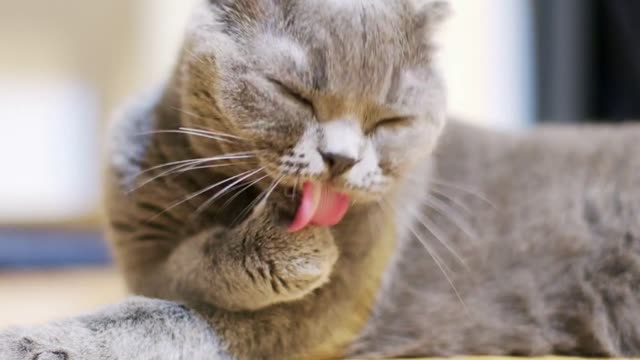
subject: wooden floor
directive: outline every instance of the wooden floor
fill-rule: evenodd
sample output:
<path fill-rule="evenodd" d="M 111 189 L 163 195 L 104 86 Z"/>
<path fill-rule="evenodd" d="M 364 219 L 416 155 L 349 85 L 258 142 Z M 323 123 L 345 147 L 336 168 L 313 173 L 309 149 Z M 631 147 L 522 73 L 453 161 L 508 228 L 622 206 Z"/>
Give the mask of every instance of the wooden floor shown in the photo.
<path fill-rule="evenodd" d="M 15 325 L 31 325 L 90 312 L 104 305 L 116 302 L 125 297 L 125 288 L 116 271 L 112 269 L 83 269 L 79 270 L 40 272 L 26 272 L 12 273 L 0 272 L 0 328 Z"/>

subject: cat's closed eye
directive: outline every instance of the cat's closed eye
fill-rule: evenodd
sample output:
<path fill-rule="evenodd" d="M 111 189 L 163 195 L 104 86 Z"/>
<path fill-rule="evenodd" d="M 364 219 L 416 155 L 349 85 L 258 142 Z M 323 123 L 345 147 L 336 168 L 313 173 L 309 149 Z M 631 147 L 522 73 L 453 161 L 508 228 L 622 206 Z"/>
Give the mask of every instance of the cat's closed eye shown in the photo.
<path fill-rule="evenodd" d="M 414 118 L 410 116 L 394 116 L 392 117 L 384 118 L 376 122 L 370 131 L 370 132 L 374 132 L 379 129 L 386 128 L 396 128 L 408 126 L 413 122 Z"/>
<path fill-rule="evenodd" d="M 276 87 L 277 87 L 280 93 L 292 100 L 303 106 L 308 108 L 309 110 L 314 111 L 314 106 L 313 102 L 304 96 L 298 91 L 287 85 L 283 82 L 279 80 L 272 78 L 267 78 L 268 81 Z"/>

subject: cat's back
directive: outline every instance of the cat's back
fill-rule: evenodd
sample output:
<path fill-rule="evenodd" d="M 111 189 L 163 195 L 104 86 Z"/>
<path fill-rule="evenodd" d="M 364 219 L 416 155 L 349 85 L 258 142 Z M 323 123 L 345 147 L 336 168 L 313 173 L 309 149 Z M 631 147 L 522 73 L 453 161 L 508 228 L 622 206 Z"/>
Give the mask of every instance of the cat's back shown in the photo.
<path fill-rule="evenodd" d="M 475 254 L 498 264 L 511 262 L 552 263 L 548 268 L 558 268 L 574 259 L 601 258 L 607 256 L 612 249 L 640 243 L 640 156 L 640 126 L 633 124 L 614 126 L 555 127 L 550 126 L 516 132 L 495 132 L 454 122 L 443 139 L 437 155 L 436 180 L 432 186 L 453 200 L 449 214 L 439 217 L 431 211 L 437 226 L 443 227 L 448 236 L 462 243 L 460 226 L 451 226 L 451 213 L 460 212 L 459 218 L 467 219 L 469 231 L 476 232 L 481 249 Z M 467 211 L 456 209 L 456 203 L 467 205 Z"/>
<path fill-rule="evenodd" d="M 486 210 L 487 201 L 480 205 L 477 200 L 468 200 L 475 216 L 499 225 L 503 228 L 518 227 L 524 222 L 531 222 L 536 218 L 559 221 L 573 212 L 581 212 L 588 219 L 592 218 L 595 210 L 603 217 L 611 217 L 620 222 L 622 208 L 636 216 L 630 217 L 628 227 L 640 219 L 640 134 L 640 125 L 563 127 L 546 126 L 517 132 L 497 132 L 453 122 L 443 138 L 436 156 L 436 176 L 441 182 L 455 184 L 463 188 L 472 189 L 490 202 L 496 212 Z M 462 193 L 463 197 L 468 198 L 473 195 Z"/>
<path fill-rule="evenodd" d="M 630 164 L 640 164 L 640 158 L 635 155 L 640 154 L 640 124 L 631 123 L 615 126 L 541 126 L 531 129 L 504 131 L 492 130 L 458 121 L 451 121 L 447 127 L 436 153 L 438 170 L 443 176 L 454 177 L 462 177 L 471 173 L 477 175 L 489 175 L 493 172 L 500 172 L 501 168 L 527 175 L 532 171 L 549 166 L 553 167 L 563 163 L 567 166 L 560 168 L 554 168 L 555 172 L 548 177 L 551 182 L 560 177 L 584 170 L 584 164 L 597 167 L 616 164 L 621 161 Z M 610 179 L 616 178 L 620 175 L 630 174 L 632 169 L 622 167 L 616 172 L 610 172 L 604 175 Z"/>
<path fill-rule="evenodd" d="M 363 342 L 385 355 L 483 353 L 533 355 L 553 352 L 604 355 L 636 354 L 640 349 L 640 302 L 635 283 L 640 283 L 640 170 L 640 126 L 630 124 L 616 127 L 546 127 L 519 132 L 498 132 L 453 121 L 449 125 L 435 154 L 435 170 L 430 176 L 431 194 L 423 203 L 423 215 L 412 220 L 413 233 L 400 249 L 373 319 Z M 384 352 L 400 345 L 413 350 L 401 354 Z M 413 333 L 425 334 L 418 340 L 414 339 Z"/>

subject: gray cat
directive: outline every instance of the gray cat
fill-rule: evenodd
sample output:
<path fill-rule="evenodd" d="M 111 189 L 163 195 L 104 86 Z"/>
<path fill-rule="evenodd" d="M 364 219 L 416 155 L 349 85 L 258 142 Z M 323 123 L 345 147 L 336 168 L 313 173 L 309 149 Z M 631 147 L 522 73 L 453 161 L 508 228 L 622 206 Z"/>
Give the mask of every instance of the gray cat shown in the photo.
<path fill-rule="evenodd" d="M 433 34 L 449 11 L 445 1 L 376 0 L 210 0 L 195 11 L 176 70 L 168 83 L 129 107 L 114 124 L 107 193 L 109 238 L 132 293 L 147 297 L 135 298 L 97 313 L 32 329 L 14 329 L 0 333 L 1 360 L 102 359 L 263 359 L 419 356 L 468 354 L 519 355 L 567 354 L 595 356 L 640 355 L 640 157 L 640 127 L 545 129 L 519 134 L 502 134 L 447 120 L 443 84 L 433 66 Z"/>

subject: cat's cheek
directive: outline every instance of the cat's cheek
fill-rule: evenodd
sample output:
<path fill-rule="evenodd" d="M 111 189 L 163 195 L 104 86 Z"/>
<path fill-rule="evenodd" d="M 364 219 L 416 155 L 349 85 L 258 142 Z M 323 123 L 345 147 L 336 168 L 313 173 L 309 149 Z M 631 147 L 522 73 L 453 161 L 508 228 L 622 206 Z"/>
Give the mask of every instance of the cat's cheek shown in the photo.
<path fill-rule="evenodd" d="M 426 159 L 432 154 L 436 141 L 440 134 L 439 130 L 427 125 L 417 125 L 415 126 L 387 131 L 381 134 L 377 139 L 378 151 L 381 155 L 382 163 L 386 163 L 391 172 L 400 172 L 404 169 L 410 169 L 417 163 Z"/>

